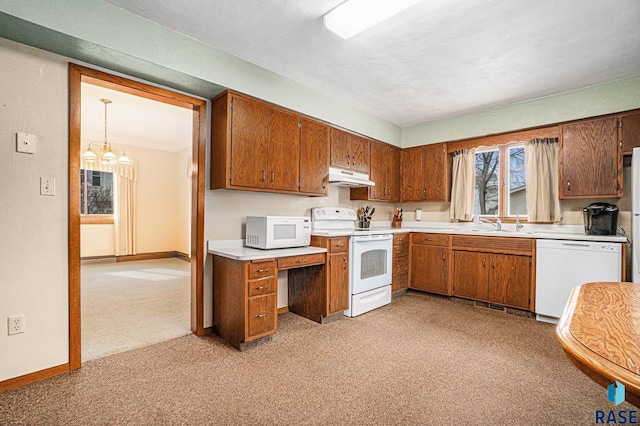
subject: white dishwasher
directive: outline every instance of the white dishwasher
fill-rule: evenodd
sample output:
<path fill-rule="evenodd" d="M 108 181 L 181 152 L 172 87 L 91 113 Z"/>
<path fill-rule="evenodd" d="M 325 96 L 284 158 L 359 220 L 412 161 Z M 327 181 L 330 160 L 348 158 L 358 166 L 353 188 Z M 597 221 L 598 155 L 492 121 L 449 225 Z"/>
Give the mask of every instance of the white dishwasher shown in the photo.
<path fill-rule="evenodd" d="M 572 288 L 588 282 L 601 281 L 621 281 L 622 255 L 622 243 L 563 240 L 550 240 L 538 239 L 536 254 L 536 290 L 535 309 L 537 320 L 556 323 L 562 314 L 569 297 Z"/>

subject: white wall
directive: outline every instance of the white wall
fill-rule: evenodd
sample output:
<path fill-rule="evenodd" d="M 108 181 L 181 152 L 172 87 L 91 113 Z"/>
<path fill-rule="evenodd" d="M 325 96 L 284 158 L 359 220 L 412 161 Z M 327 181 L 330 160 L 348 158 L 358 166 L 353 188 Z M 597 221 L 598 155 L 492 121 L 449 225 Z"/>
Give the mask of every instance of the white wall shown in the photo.
<path fill-rule="evenodd" d="M 0 324 L 6 324 L 7 315 L 25 314 L 26 333 L 7 337 L 7 326 L 0 327 L 0 381 L 63 364 L 68 363 L 68 229 L 67 225 L 68 185 L 68 82 L 67 61 L 60 57 L 0 39 L 0 141 L 0 200 L 0 259 L 2 274 L 0 289 Z M 16 153 L 15 132 L 34 133 L 38 139 L 37 154 Z M 39 178 L 43 176 L 56 178 L 56 196 L 39 196 Z"/>

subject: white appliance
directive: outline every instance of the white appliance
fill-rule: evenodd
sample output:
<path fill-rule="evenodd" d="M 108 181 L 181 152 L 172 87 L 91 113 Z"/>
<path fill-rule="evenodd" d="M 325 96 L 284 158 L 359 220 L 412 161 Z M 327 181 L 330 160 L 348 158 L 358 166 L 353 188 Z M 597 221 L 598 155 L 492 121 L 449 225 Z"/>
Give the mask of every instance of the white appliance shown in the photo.
<path fill-rule="evenodd" d="M 310 245 L 311 233 L 311 223 L 310 218 L 306 217 L 284 216 L 246 216 L 246 235 L 245 246 L 263 249 L 268 249 L 287 248 L 305 246 Z"/>
<path fill-rule="evenodd" d="M 640 283 L 640 148 L 634 148 L 632 158 L 632 180 L 631 185 L 632 197 L 632 281 L 635 283 Z"/>
<path fill-rule="evenodd" d="M 337 186 L 364 187 L 375 186 L 375 183 L 369 179 L 369 175 L 365 173 L 355 172 L 333 167 L 329 167 L 329 183 L 339 185 Z"/>
<path fill-rule="evenodd" d="M 359 230 L 355 228 L 357 220 L 356 212 L 352 209 L 337 207 L 323 207 L 312 209 L 312 219 L 313 235 L 330 236 L 350 236 L 350 248 L 349 252 L 350 260 L 349 287 L 350 291 L 349 308 L 345 313 L 346 316 L 354 317 L 390 303 L 392 296 L 391 284 L 392 280 L 392 259 L 393 235 L 389 230 L 381 229 Z"/>
<path fill-rule="evenodd" d="M 621 282 L 622 254 L 622 243 L 563 240 L 548 240 L 538 239 L 536 251 L 536 288 L 535 311 L 538 320 L 556 323 L 563 312 L 572 288 L 585 283 L 598 281 L 609 282 Z"/>
<path fill-rule="evenodd" d="M 392 279 L 392 248 L 393 238 L 392 234 L 374 234 L 364 235 L 360 234 L 351 237 L 350 253 L 350 287 L 351 293 L 349 309 L 344 312 L 346 316 L 354 317 L 385 305 L 391 303 L 392 293 L 391 283 Z"/>

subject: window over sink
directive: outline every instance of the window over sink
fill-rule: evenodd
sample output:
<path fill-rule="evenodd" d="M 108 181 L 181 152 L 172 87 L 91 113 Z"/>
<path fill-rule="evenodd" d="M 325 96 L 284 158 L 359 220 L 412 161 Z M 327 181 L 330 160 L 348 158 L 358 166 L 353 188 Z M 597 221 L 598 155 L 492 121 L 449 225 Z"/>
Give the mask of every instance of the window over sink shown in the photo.
<path fill-rule="evenodd" d="M 505 145 L 488 147 L 476 149 L 475 160 L 475 173 L 474 216 L 492 216 L 502 218 L 513 218 L 518 214 L 523 220 L 527 217 L 526 194 L 525 151 L 523 143 L 514 143 Z"/>

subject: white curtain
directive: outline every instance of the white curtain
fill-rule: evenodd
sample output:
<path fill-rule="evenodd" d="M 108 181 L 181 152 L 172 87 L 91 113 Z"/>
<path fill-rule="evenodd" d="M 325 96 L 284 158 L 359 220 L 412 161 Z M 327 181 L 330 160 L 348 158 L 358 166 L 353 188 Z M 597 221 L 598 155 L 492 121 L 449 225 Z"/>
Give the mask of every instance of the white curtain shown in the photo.
<path fill-rule="evenodd" d="M 116 240 L 116 256 L 129 255 L 136 254 L 137 247 L 136 242 L 136 229 L 137 217 L 136 213 L 137 187 L 137 165 L 135 163 L 128 165 L 117 165 L 116 186 L 117 190 L 116 207 L 114 218 Z"/>
<path fill-rule="evenodd" d="M 454 220 L 461 220 L 468 221 L 473 219 L 475 186 L 475 149 L 457 151 L 453 153 L 452 176 L 451 202 L 450 211 L 450 218 Z"/>
<path fill-rule="evenodd" d="M 135 161 L 130 164 L 104 164 L 99 161 L 90 163 L 81 160 L 81 169 L 109 172 L 113 174 L 115 187 L 114 190 L 115 197 L 114 216 L 114 232 L 115 238 L 116 256 L 129 255 L 136 254 L 136 219 L 137 179 L 137 164 Z"/>
<path fill-rule="evenodd" d="M 561 220 L 561 212 L 559 199 L 558 176 L 558 138 L 546 138 L 544 139 L 533 139 L 525 144 L 525 163 L 528 222 L 557 222 Z"/>

